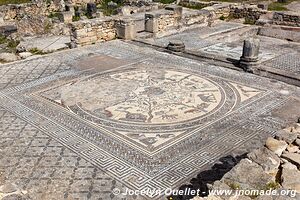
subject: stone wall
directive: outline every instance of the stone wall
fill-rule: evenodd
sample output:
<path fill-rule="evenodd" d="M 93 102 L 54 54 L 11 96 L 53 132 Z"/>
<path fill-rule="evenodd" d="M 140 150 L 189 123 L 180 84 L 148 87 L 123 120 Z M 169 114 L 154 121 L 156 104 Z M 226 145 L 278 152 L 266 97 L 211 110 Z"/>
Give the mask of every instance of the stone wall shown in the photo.
<path fill-rule="evenodd" d="M 185 14 L 184 15 L 182 19 L 182 25 L 187 27 L 192 25 L 199 24 L 205 24 L 207 22 L 210 15 L 210 12 L 205 10 L 201 10 L 193 12 L 192 12 Z"/>
<path fill-rule="evenodd" d="M 232 6 L 230 10 L 230 16 L 234 18 L 244 18 L 247 20 L 245 21 L 250 21 L 254 23 L 260 18 L 260 16 L 267 13 L 267 11 L 259 8 L 258 9 L 257 5 L 241 5 L 239 6 Z"/>
<path fill-rule="evenodd" d="M 215 4 L 217 4 L 217 2 L 207 2 L 203 1 L 191 0 L 181 0 L 179 4 L 180 5 L 186 7 L 204 7 L 211 6 Z"/>
<path fill-rule="evenodd" d="M 114 18 L 110 17 L 104 17 L 106 18 L 86 20 L 71 23 L 70 28 L 71 42 L 73 46 L 81 46 L 95 43 L 100 42 L 112 40 L 116 38 L 116 22 Z"/>
<path fill-rule="evenodd" d="M 182 23 L 182 11 L 183 11 L 181 6 L 172 5 L 168 6 L 163 10 L 159 10 L 151 12 L 145 14 L 145 31 L 153 33 L 156 36 L 162 36 L 168 32 L 168 31 L 181 29 Z"/>
<path fill-rule="evenodd" d="M 48 8 L 43 4 L 29 3 L 26 4 L 14 5 L 8 5 L 0 6 L 0 12 L 1 14 L 2 12 L 4 21 L 18 20 L 22 18 L 26 15 L 44 16 L 47 15 L 48 11 L 47 12 Z"/>
<path fill-rule="evenodd" d="M 165 13 L 160 15 L 157 20 L 158 26 L 157 34 L 160 34 L 169 30 L 175 29 L 179 27 L 179 22 L 176 18 L 172 12 L 168 13 Z"/>
<path fill-rule="evenodd" d="M 273 16 L 273 24 L 281 25 L 294 26 L 300 27 L 300 13 L 290 12 L 275 12 Z"/>

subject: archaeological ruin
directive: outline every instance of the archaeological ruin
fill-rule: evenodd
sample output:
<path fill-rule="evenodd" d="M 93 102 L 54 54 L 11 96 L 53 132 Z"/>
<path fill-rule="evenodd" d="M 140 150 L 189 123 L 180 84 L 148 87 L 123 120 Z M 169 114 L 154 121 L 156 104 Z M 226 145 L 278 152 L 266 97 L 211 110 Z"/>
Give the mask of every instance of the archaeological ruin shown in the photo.
<path fill-rule="evenodd" d="M 222 0 L 218 1 L 204 0 L 0 0 L 0 200 L 191 200 L 300 200 L 300 0 L 272 0 L 268 1 L 246 0 Z"/>

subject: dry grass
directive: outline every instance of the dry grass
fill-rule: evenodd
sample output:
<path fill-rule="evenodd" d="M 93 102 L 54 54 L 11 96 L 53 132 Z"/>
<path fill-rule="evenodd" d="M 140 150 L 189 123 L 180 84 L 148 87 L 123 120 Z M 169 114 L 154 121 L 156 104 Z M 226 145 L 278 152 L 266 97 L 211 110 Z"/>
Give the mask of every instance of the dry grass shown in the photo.
<path fill-rule="evenodd" d="M 12 4 L 16 4 L 29 3 L 32 1 L 30 0 L 0 0 L 0 6 L 3 5 Z"/>

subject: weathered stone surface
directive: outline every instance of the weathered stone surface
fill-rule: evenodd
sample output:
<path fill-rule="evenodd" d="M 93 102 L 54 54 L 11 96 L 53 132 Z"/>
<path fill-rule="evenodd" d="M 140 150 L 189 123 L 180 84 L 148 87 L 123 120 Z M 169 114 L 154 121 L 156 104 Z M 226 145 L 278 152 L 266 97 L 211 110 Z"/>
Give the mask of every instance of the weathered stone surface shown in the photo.
<path fill-rule="evenodd" d="M 116 32 L 118 37 L 127 40 L 134 39 L 136 36 L 136 26 L 134 22 L 130 19 L 123 19 L 118 22 L 116 26 Z"/>
<path fill-rule="evenodd" d="M 300 139 L 296 139 L 295 141 L 295 145 L 296 143 L 299 147 L 300 145 Z"/>
<path fill-rule="evenodd" d="M 31 49 L 38 49 L 44 52 L 50 52 L 68 48 L 68 45 L 67 45 L 70 41 L 70 37 L 68 36 L 46 36 L 42 37 L 25 37 L 23 41 L 22 40 L 18 46 L 18 48 L 22 48 L 28 51 Z"/>
<path fill-rule="evenodd" d="M 22 52 L 18 54 L 20 55 L 19 56 L 23 59 L 25 59 L 33 55 L 31 54 L 33 53 L 27 52 Z"/>
<path fill-rule="evenodd" d="M 271 151 L 265 147 L 258 149 L 248 154 L 248 158 L 250 159 L 261 166 L 263 166 L 262 167 L 266 173 L 272 174 L 274 176 L 277 174 L 279 165 L 280 165 L 280 160 L 278 156 Z"/>
<path fill-rule="evenodd" d="M 289 169 L 297 170 L 297 166 L 292 164 L 293 163 L 287 162 L 282 165 L 281 166 L 282 168 Z"/>
<path fill-rule="evenodd" d="M 241 188 L 242 189 L 251 189 L 260 188 L 264 187 L 267 183 L 271 182 L 275 179 L 270 175 L 265 173 L 262 167 L 248 159 L 244 159 L 239 163 L 230 171 L 226 174 L 224 176 L 222 179 L 225 183 L 231 183 L 238 184 Z"/>
<path fill-rule="evenodd" d="M 176 52 L 183 52 L 185 50 L 185 46 L 183 42 L 180 40 L 171 40 L 168 45 L 167 48 L 168 50 Z"/>
<path fill-rule="evenodd" d="M 300 154 L 294 153 L 286 153 L 282 154 L 282 157 L 288 160 L 299 167 L 300 165 Z"/>
<path fill-rule="evenodd" d="M 277 140 L 271 137 L 269 137 L 266 142 L 266 147 L 272 151 L 277 155 L 280 156 L 285 149 L 287 148 L 288 144 L 284 141 Z"/>
<path fill-rule="evenodd" d="M 260 46 L 260 40 L 257 38 L 251 38 L 244 40 L 243 49 L 242 55 L 240 59 L 240 67 L 246 71 L 252 72 L 254 66 L 258 65 L 258 63 L 259 57 L 258 57 Z"/>
<path fill-rule="evenodd" d="M 277 132 L 275 138 L 279 140 L 283 140 L 290 144 L 292 144 L 297 138 L 297 134 L 289 132 L 285 130 L 281 130 Z"/>
<path fill-rule="evenodd" d="M 258 59 L 258 57 L 260 45 L 260 40 L 257 38 L 249 38 L 251 39 L 247 39 L 244 41 L 243 52 L 241 59 L 243 59 L 243 61 L 251 62 L 259 60 Z"/>
<path fill-rule="evenodd" d="M 61 22 L 67 23 L 71 23 L 73 19 L 73 13 L 70 11 L 66 11 L 64 12 L 60 12 L 59 14 L 59 18 Z"/>
<path fill-rule="evenodd" d="M 21 35 L 30 36 L 42 34 L 50 33 L 53 26 L 51 22 L 47 17 L 39 16 L 26 16 L 16 23 L 17 24 L 18 32 Z"/>
<path fill-rule="evenodd" d="M 273 200 L 273 197 L 272 196 L 264 195 L 260 195 L 262 196 L 258 196 L 256 200 Z"/>
<path fill-rule="evenodd" d="M 296 190 L 299 194 L 300 192 L 300 171 L 296 169 L 289 169 L 283 168 L 282 173 L 281 179 L 283 188 L 285 189 L 289 189 Z"/>
<path fill-rule="evenodd" d="M 287 147 L 287 151 L 291 153 L 295 153 L 295 152 L 299 151 L 299 147 L 298 146 L 290 145 Z"/>
<path fill-rule="evenodd" d="M 16 54 L 10 53 L 0 53 L 0 61 L 3 60 L 1 61 L 8 62 L 12 62 L 18 60 L 18 56 L 14 55 Z"/>
<path fill-rule="evenodd" d="M 16 185 L 9 182 L 5 184 L 1 187 L 0 188 L 0 192 L 5 193 L 11 193 L 17 191 L 17 189 L 18 189 Z"/>
<path fill-rule="evenodd" d="M 6 196 L 1 199 L 4 200 L 25 200 L 27 199 L 22 196 L 23 195 L 17 194 L 12 194 L 7 196 Z"/>

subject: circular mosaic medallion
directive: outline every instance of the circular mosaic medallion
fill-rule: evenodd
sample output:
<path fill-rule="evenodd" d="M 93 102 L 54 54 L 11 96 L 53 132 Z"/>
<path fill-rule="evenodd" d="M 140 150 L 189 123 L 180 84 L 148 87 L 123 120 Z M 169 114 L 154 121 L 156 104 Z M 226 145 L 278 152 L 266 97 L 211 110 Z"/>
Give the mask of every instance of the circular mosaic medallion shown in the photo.
<path fill-rule="evenodd" d="M 188 73 L 171 70 L 161 70 L 155 69 L 140 69 L 130 70 L 99 75 L 65 86 L 61 88 L 61 97 L 63 104 L 67 106 L 77 114 L 79 109 L 90 116 L 107 120 L 114 122 L 120 122 L 144 124 L 165 124 L 182 122 L 206 115 L 218 107 L 221 102 L 221 92 L 219 86 L 209 79 Z"/>

